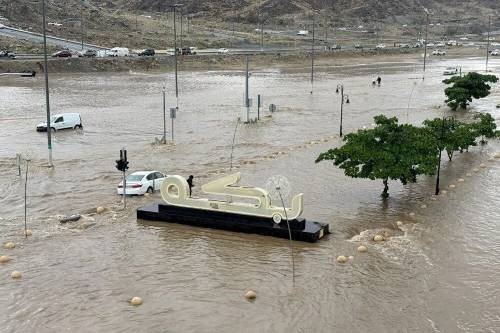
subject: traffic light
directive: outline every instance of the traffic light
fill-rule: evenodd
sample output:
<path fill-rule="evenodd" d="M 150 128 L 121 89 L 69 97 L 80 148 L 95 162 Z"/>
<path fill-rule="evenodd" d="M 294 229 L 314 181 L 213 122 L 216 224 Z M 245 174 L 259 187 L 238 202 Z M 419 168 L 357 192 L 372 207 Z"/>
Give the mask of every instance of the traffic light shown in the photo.
<path fill-rule="evenodd" d="M 124 172 L 129 169 L 128 165 L 129 163 L 127 160 L 127 152 L 125 149 L 121 149 L 123 150 L 120 150 L 120 159 L 118 160 L 116 160 L 116 168 L 120 171 Z"/>

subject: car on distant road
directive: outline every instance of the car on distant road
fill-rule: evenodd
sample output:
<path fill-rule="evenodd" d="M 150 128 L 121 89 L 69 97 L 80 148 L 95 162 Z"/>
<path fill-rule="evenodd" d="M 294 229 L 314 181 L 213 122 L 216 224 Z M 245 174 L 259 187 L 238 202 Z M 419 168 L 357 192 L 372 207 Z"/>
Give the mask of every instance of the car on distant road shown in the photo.
<path fill-rule="evenodd" d="M 97 56 L 97 51 L 95 50 L 89 49 L 83 52 L 79 52 L 78 55 L 80 57 L 85 57 L 92 58 Z"/>
<path fill-rule="evenodd" d="M 332 50 L 341 50 L 341 45 L 337 44 L 334 44 L 330 46 L 329 49 Z"/>
<path fill-rule="evenodd" d="M 400 43 L 399 48 L 409 48 L 410 47 L 409 44 L 401 44 Z"/>
<path fill-rule="evenodd" d="M 433 43 L 428 43 L 427 46 L 429 48 L 434 48 L 436 45 Z"/>
<path fill-rule="evenodd" d="M 181 54 L 184 55 L 196 55 L 196 52 L 194 47 L 184 47 L 186 48 L 182 48 L 182 50 Z"/>
<path fill-rule="evenodd" d="M 386 47 L 386 45 L 384 44 L 378 44 L 377 46 L 376 44 L 376 49 L 385 49 Z"/>
<path fill-rule="evenodd" d="M 229 53 L 229 50 L 225 48 L 221 48 L 219 49 L 218 50 L 218 54 L 224 54 Z"/>
<path fill-rule="evenodd" d="M 354 44 L 354 48 L 357 49 L 362 49 L 363 47 L 361 44 L 357 43 L 358 44 Z"/>
<path fill-rule="evenodd" d="M 448 67 L 444 70 L 443 75 L 454 75 L 458 74 L 458 69 L 455 67 Z"/>
<path fill-rule="evenodd" d="M 5 58 L 14 59 L 15 57 L 15 53 L 5 50 L 7 51 L 0 51 L 0 58 Z"/>
<path fill-rule="evenodd" d="M 56 57 L 63 58 L 72 57 L 72 53 L 68 50 L 62 50 L 57 52 L 53 54 L 52 53 L 52 57 Z"/>
<path fill-rule="evenodd" d="M 137 56 L 154 56 L 155 54 L 155 50 L 150 48 L 146 49 L 145 49 L 137 54 L 139 55 Z"/>
<path fill-rule="evenodd" d="M 152 193 L 155 191 L 160 190 L 162 184 L 166 177 L 166 175 L 161 172 L 157 171 L 138 171 L 133 173 L 126 177 L 126 195 L 143 195 L 146 193 Z M 117 195 L 123 195 L 123 181 L 117 185 Z"/>
<path fill-rule="evenodd" d="M 436 55 L 440 56 L 442 55 L 446 55 L 446 52 L 443 50 L 441 50 L 437 49 L 439 50 L 434 50 L 432 53 L 432 55 Z"/>
<path fill-rule="evenodd" d="M 76 113 L 64 113 L 60 114 L 56 114 L 51 117 L 50 122 L 50 127 L 51 131 L 54 131 L 64 129 L 82 129 L 83 127 L 80 114 Z M 39 132 L 47 132 L 47 122 L 41 123 L 37 125 L 36 130 Z"/>
<path fill-rule="evenodd" d="M 497 49 L 491 52 L 492 57 L 493 56 L 499 56 L 500 54 L 500 50 Z"/>
<path fill-rule="evenodd" d="M 129 50 L 128 48 L 120 47 L 115 47 L 110 50 L 109 51 L 109 55 L 112 57 L 125 57 L 129 56 Z"/>
<path fill-rule="evenodd" d="M 441 42 L 437 43 L 434 45 L 439 48 L 441 48 L 445 47 L 445 43 Z"/>

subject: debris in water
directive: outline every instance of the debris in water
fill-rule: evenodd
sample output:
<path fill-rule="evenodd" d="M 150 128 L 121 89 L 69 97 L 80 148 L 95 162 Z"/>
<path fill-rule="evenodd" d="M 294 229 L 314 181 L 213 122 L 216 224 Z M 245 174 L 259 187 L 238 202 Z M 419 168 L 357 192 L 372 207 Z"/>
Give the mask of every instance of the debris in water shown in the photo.
<path fill-rule="evenodd" d="M 101 206 L 100 206 L 96 208 L 96 213 L 98 214 L 102 214 L 105 210 L 105 208 Z"/>
<path fill-rule="evenodd" d="M 4 248 L 7 249 L 11 249 L 15 248 L 16 244 L 15 246 L 15 243 L 11 242 L 8 242 L 4 244 Z"/>
<path fill-rule="evenodd" d="M 81 215 L 77 214 L 75 214 L 68 217 L 66 216 L 60 219 L 60 223 L 74 222 L 79 220 L 81 217 Z"/>

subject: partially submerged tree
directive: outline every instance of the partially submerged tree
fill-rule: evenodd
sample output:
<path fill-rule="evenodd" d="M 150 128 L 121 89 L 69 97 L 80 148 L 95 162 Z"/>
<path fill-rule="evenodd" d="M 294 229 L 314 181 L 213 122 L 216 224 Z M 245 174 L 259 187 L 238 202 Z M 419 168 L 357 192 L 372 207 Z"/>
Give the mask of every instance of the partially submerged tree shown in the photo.
<path fill-rule="evenodd" d="M 493 117 L 488 113 L 480 113 L 474 116 L 475 119 L 479 119 L 480 120 L 472 124 L 476 137 L 482 136 L 480 141 L 483 145 L 488 142 L 484 138 L 500 138 L 500 131 L 496 130 L 497 126 Z"/>
<path fill-rule="evenodd" d="M 399 180 L 404 184 L 416 181 L 418 175 L 423 174 L 431 175 L 435 173 L 437 162 L 437 153 L 435 139 L 422 129 L 408 124 L 399 125 L 397 118 L 388 118 L 381 115 L 374 118 L 377 126 L 373 129 L 358 130 L 358 132 L 349 134 L 344 137 L 345 144 L 339 148 L 332 149 L 319 155 L 315 163 L 325 160 L 333 160 L 334 164 L 344 170 L 345 175 L 356 178 L 381 179 L 384 185 L 383 198 L 388 197 L 388 179 Z"/>
<path fill-rule="evenodd" d="M 449 79 L 443 80 L 443 83 L 448 84 L 453 84 L 452 86 L 445 89 L 445 94 L 447 97 L 446 104 L 455 111 L 459 107 L 466 109 L 467 105 L 471 102 L 473 98 L 477 99 L 487 97 L 490 93 L 491 86 L 486 83 L 496 83 L 499 79 L 494 75 L 485 75 L 473 72 L 472 72 L 462 76 L 454 76 Z"/>

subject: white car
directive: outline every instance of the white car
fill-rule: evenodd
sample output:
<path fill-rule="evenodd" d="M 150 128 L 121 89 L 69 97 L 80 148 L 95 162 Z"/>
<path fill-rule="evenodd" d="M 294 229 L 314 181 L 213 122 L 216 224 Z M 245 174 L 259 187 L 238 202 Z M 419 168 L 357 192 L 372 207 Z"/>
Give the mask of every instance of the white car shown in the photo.
<path fill-rule="evenodd" d="M 493 56 L 499 56 L 500 54 L 500 50 L 497 49 L 491 52 L 492 57 Z"/>
<path fill-rule="evenodd" d="M 444 48 L 445 47 L 445 43 L 441 42 L 440 42 L 435 45 L 435 46 L 439 48 Z"/>
<path fill-rule="evenodd" d="M 229 53 L 229 50 L 225 48 L 221 48 L 219 49 L 218 50 L 218 54 L 224 54 Z"/>
<path fill-rule="evenodd" d="M 131 174 L 126 177 L 126 195 L 143 195 L 146 193 L 152 193 L 155 191 L 159 191 L 163 182 L 166 177 L 166 175 L 158 171 L 139 171 Z M 118 184 L 117 189 L 117 195 L 123 195 L 123 181 Z"/>
<path fill-rule="evenodd" d="M 458 73 L 458 69 L 454 67 L 447 67 L 443 73 L 443 75 L 456 75 Z"/>
<path fill-rule="evenodd" d="M 111 49 L 110 49 L 108 53 L 110 57 L 126 57 L 130 55 L 130 53 L 128 48 L 120 47 L 115 47 Z"/>
<path fill-rule="evenodd" d="M 384 44 L 378 44 L 377 46 L 376 44 L 376 49 L 385 49 L 386 47 L 386 45 Z"/>
<path fill-rule="evenodd" d="M 432 53 L 432 55 L 446 55 L 446 52 L 443 50 L 434 50 Z"/>
<path fill-rule="evenodd" d="M 6 26 L 0 23 L 0 29 L 6 28 L 4 27 Z"/>
<path fill-rule="evenodd" d="M 51 117 L 50 124 L 50 129 L 53 131 L 64 129 L 82 129 L 83 127 L 80 114 L 76 113 L 63 113 L 61 114 L 56 114 Z M 47 123 L 41 123 L 37 125 L 36 130 L 39 132 L 47 132 Z"/>

